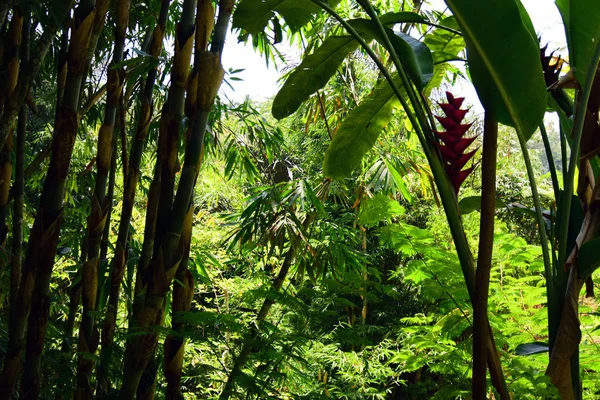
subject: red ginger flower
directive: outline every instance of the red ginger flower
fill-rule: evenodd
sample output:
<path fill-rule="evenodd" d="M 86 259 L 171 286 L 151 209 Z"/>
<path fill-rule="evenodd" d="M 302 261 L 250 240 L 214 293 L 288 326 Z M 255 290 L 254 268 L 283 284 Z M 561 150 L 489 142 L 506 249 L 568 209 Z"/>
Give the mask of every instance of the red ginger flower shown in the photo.
<path fill-rule="evenodd" d="M 461 185 L 473 170 L 474 166 L 462 171 L 462 169 L 473 156 L 478 149 L 469 152 L 465 152 L 466 150 L 475 139 L 475 137 L 469 138 L 464 138 L 465 134 L 472 124 L 460 124 L 468 111 L 460 108 L 465 98 L 455 98 L 450 92 L 446 92 L 446 96 L 448 103 L 439 104 L 446 115 L 446 117 L 435 116 L 445 130 L 446 131 L 433 131 L 443 144 L 439 143 L 437 144 L 442 156 L 445 166 L 446 171 L 455 189 L 457 195 Z"/>

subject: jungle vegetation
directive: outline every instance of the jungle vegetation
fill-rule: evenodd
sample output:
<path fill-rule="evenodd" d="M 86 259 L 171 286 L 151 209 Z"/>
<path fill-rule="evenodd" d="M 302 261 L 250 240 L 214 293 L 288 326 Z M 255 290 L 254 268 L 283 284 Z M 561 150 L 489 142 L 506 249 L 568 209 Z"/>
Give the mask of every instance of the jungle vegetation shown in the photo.
<path fill-rule="evenodd" d="M 600 3 L 596 0 L 556 0 L 568 43 L 561 52 L 552 51 L 519 0 L 217 0 L 1 0 L 0 17 L 0 399 L 540 399 L 595 399 L 600 397 L 600 318 L 595 297 L 594 271 L 600 266 L 600 192 L 596 184 L 600 178 Z M 235 90 L 240 70 L 224 70 L 221 59 L 232 40 L 247 43 L 270 64 L 285 70 L 276 96 L 263 102 L 229 100 L 220 89 L 227 84 Z M 280 50 L 280 42 L 302 50 L 300 63 L 290 64 Z"/>

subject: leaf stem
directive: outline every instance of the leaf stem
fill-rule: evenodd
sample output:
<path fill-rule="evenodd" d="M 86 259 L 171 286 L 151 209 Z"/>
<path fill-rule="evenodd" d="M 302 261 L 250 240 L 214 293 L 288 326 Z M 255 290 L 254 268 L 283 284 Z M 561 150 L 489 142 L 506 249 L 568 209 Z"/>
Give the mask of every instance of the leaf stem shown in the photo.
<path fill-rule="evenodd" d="M 539 126 L 545 150 L 550 172 L 551 176 L 554 193 L 556 202 L 560 196 L 559 191 L 560 187 L 559 186 L 557 174 L 551 147 L 549 142 L 548 135 L 543 122 Z"/>
<path fill-rule="evenodd" d="M 561 302 L 561 298 L 563 294 L 557 292 L 549 250 L 544 218 L 542 212 L 542 208 L 534 173 L 525 139 L 521 133 L 517 131 L 517 135 L 525 163 L 533 198 L 539 232 L 544 264 L 544 269 L 546 277 L 548 309 L 549 345 L 550 353 L 558 330 L 558 326 L 562 309 Z M 545 129 L 543 124 L 539 127 L 542 131 L 542 136 L 547 138 Z M 549 162 L 551 162 L 551 155 L 549 155 Z"/>

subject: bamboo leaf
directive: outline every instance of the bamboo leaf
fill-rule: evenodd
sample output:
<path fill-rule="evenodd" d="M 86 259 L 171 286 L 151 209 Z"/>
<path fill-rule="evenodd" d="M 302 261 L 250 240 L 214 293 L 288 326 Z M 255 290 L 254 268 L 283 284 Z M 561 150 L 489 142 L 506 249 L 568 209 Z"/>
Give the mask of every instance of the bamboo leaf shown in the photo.
<path fill-rule="evenodd" d="M 494 0 L 487 2 L 456 0 L 446 0 L 446 4 L 450 7 L 460 27 L 467 45 L 469 67 L 472 79 L 482 104 L 496 121 L 515 127 L 528 140 L 543 118 L 546 102 L 546 89 L 539 58 L 539 46 L 533 32 L 533 28 L 529 17 L 518 0 Z"/>

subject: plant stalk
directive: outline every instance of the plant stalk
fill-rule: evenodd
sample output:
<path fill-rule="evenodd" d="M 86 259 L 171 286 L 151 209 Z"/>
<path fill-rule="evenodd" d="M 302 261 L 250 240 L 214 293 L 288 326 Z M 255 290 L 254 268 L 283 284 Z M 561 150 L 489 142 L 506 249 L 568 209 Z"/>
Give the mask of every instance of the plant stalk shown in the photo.
<path fill-rule="evenodd" d="M 431 147 L 425 132 L 429 132 L 426 117 L 420 113 L 417 115 L 422 115 L 418 121 L 402 93 L 387 69 L 360 35 L 340 16 L 327 4 L 319 0 L 310 0 L 325 10 L 341 24 L 357 41 L 377 66 L 399 100 L 416 133 L 427 158 L 435 180 L 449 224 L 451 232 L 459 259 L 465 281 L 472 304 L 474 303 L 475 266 L 473 258 L 464 230 L 456 196 L 437 151 Z M 510 397 L 493 337 L 490 333 L 488 343 L 488 364 L 492 381 L 502 400 L 509 400 Z"/>
<path fill-rule="evenodd" d="M 473 354 L 472 395 L 474 400 L 486 399 L 486 374 L 488 331 L 488 307 L 489 285 L 492 264 L 496 192 L 497 141 L 498 133 L 498 123 L 486 112 L 484 119 L 484 125 L 481 172 L 482 176 L 481 203 L 479 245 L 476 274 L 473 325 Z"/>

